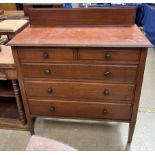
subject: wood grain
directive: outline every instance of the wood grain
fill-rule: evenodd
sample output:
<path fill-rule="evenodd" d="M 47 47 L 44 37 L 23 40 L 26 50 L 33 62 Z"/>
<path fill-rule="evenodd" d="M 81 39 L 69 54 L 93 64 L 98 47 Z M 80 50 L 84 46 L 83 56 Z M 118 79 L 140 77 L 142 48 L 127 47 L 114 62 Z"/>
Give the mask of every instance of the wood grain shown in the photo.
<path fill-rule="evenodd" d="M 76 63 L 72 64 L 68 64 L 60 63 L 62 64 L 46 63 L 23 63 L 21 64 L 21 68 L 23 75 L 24 79 L 29 79 L 40 78 L 44 78 L 47 80 L 55 80 L 53 79 L 61 80 L 65 79 L 70 81 L 81 80 L 81 81 L 85 80 L 89 81 L 90 80 L 97 80 L 101 82 L 123 83 L 131 83 L 136 82 L 137 76 L 137 65 L 106 65 L 82 64 Z M 47 74 L 46 71 L 50 71 Z"/>
<path fill-rule="evenodd" d="M 120 26 L 129 25 L 133 25 L 135 22 L 136 12 L 136 8 L 134 7 L 122 8 L 118 8 L 112 7 L 114 8 L 86 8 L 88 9 L 83 8 L 63 9 L 64 8 L 54 9 L 31 9 L 29 10 L 30 20 L 30 24 L 33 26 L 58 26 L 75 25 L 73 26 L 86 25 L 96 25 L 94 26 L 103 25 L 115 25 Z M 43 21 L 39 19 L 44 19 L 44 23 Z M 116 15 L 117 13 L 117 17 Z"/>
<path fill-rule="evenodd" d="M 132 113 L 131 120 L 129 126 L 128 141 L 128 143 L 131 143 L 133 136 L 134 131 L 136 123 L 138 110 L 139 106 L 139 103 L 141 91 L 143 79 L 144 72 L 146 59 L 147 53 L 147 48 L 143 48 L 141 54 L 139 67 L 138 74 L 138 79 L 135 91 L 134 104 Z"/>
<path fill-rule="evenodd" d="M 36 62 L 44 62 L 56 60 L 73 60 L 74 56 L 73 51 L 74 53 L 74 49 L 72 48 L 40 48 L 27 47 L 20 49 L 19 47 L 18 51 L 19 59 L 22 61 L 27 61 L 27 62 L 31 61 Z M 44 56 L 46 53 L 47 57 Z"/>
<path fill-rule="evenodd" d="M 8 43 L 12 48 L 17 68 L 19 81 L 30 131 L 34 134 L 33 118 L 38 117 L 65 117 L 63 118 L 95 119 L 113 121 L 121 121 L 130 123 L 129 128 L 128 142 L 131 142 L 134 131 L 139 103 L 143 75 L 146 57 L 146 52 L 147 48 L 152 46 L 145 36 L 136 25 L 134 25 L 133 19 L 135 19 L 135 10 L 132 8 L 121 10 L 115 8 L 111 9 L 78 9 L 42 10 L 38 9 L 35 11 L 31 9 L 31 26 L 25 29 Z M 108 79 L 104 78 L 103 74 L 106 70 L 112 72 L 112 76 Z M 50 69 L 50 74 L 45 76 L 42 72 L 46 69 Z M 44 19 L 44 25 L 40 18 Z M 46 58 L 42 55 L 47 54 Z"/>
<path fill-rule="evenodd" d="M 74 118 L 78 118 L 105 119 L 114 119 L 112 120 L 118 119 L 125 120 L 129 120 L 131 116 L 131 105 L 117 104 L 112 103 L 94 102 L 71 101 L 67 101 L 43 100 L 45 101 L 39 100 L 29 100 L 28 102 L 30 109 L 30 111 L 32 115 L 47 116 L 57 116 Z M 108 113 L 106 114 L 103 113 L 103 110 L 106 109 Z M 50 109 L 52 106 L 54 109 L 52 112 Z"/>
<path fill-rule="evenodd" d="M 0 118 L 0 128 L 5 129 L 10 129 L 14 130 L 12 129 L 17 130 L 27 130 L 28 132 L 29 128 L 27 124 L 24 124 L 26 125 L 21 124 L 20 120 L 16 119 L 4 118 Z"/>
<path fill-rule="evenodd" d="M 21 48 L 18 49 L 19 53 L 18 53 L 20 61 L 23 62 L 48 62 L 70 60 L 82 60 L 85 62 L 89 60 L 90 61 L 94 60 L 95 61 L 102 61 L 108 63 L 108 62 L 112 62 L 113 64 L 118 61 L 125 61 L 129 63 L 133 62 L 134 63 L 138 62 L 139 60 L 140 54 L 140 50 L 137 48 L 129 49 L 131 48 L 57 48 L 39 47 L 41 48 L 33 47 L 25 47 L 21 49 Z M 110 55 L 110 58 L 107 58 L 107 55 Z M 46 53 L 47 57 L 44 56 Z"/>
<path fill-rule="evenodd" d="M 22 79 L 22 75 L 19 67 L 20 63 L 19 65 L 18 56 L 17 49 L 15 47 L 11 47 L 11 48 L 13 52 L 14 62 L 15 60 L 17 72 L 19 74 L 17 74 L 18 76 L 19 84 L 22 97 L 23 103 L 24 108 L 27 121 L 28 125 L 28 128 L 32 135 L 33 133 L 34 135 L 33 120 L 30 115 L 29 111 L 29 107 L 28 107 L 26 98 L 25 89 Z"/>
<path fill-rule="evenodd" d="M 8 45 L 13 46 L 30 46 L 57 47 L 141 47 L 152 47 L 151 43 L 148 41 L 144 35 L 136 25 L 132 25 L 134 26 L 120 27 L 113 26 L 105 27 L 46 27 L 48 28 L 42 27 L 29 27 L 25 28 L 22 32 L 14 37 L 8 44 Z"/>
<path fill-rule="evenodd" d="M 14 60 L 13 57 L 11 49 L 11 47 L 3 45 L 1 45 L 0 60 L 0 68 L 4 67 L 7 68 L 15 68 Z"/>
<path fill-rule="evenodd" d="M 65 98 L 72 99 L 70 98 L 87 99 L 100 99 L 105 100 L 103 99 L 116 100 L 133 101 L 134 85 L 116 84 L 109 84 L 97 83 L 93 83 L 73 82 L 58 82 L 54 81 L 50 82 L 45 82 L 41 81 L 39 82 L 35 81 L 33 82 L 29 81 L 25 81 L 25 90 L 28 97 L 50 97 Z M 104 95 L 104 91 L 107 90 L 109 91 L 109 95 Z M 48 93 L 48 88 L 52 89 L 52 93 Z"/>

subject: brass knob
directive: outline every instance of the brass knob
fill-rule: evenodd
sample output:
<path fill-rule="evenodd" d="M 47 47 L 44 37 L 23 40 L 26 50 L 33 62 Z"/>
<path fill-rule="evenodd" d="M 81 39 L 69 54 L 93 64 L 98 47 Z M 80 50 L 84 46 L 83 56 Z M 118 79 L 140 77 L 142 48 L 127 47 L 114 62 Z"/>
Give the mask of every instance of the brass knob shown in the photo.
<path fill-rule="evenodd" d="M 104 74 L 105 78 L 106 76 L 107 78 L 112 76 L 112 73 L 110 71 L 106 71 Z"/>
<path fill-rule="evenodd" d="M 51 69 L 45 69 L 44 72 L 45 75 L 49 75 L 51 71 L 49 70 Z"/>
<path fill-rule="evenodd" d="M 110 60 L 111 59 L 111 55 L 108 51 L 105 55 L 105 59 L 108 60 Z"/>
<path fill-rule="evenodd" d="M 51 106 L 49 109 L 49 112 L 55 112 L 55 107 Z"/>
<path fill-rule="evenodd" d="M 52 88 L 48 88 L 47 92 L 50 94 L 54 91 L 53 90 Z"/>
<path fill-rule="evenodd" d="M 108 110 L 107 109 L 103 109 L 102 112 L 103 115 L 107 115 L 108 114 Z"/>
<path fill-rule="evenodd" d="M 46 59 L 48 58 L 48 53 L 44 52 L 46 53 L 43 53 L 43 58 Z"/>
<path fill-rule="evenodd" d="M 109 94 L 110 94 L 108 89 L 105 89 L 104 92 L 104 96 L 109 96 Z"/>

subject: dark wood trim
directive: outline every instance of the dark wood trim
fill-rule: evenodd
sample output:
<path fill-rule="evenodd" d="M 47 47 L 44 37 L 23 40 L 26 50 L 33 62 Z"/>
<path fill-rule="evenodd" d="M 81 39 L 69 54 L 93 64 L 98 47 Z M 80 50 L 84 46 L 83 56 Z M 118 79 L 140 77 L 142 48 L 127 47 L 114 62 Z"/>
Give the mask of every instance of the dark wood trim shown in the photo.
<path fill-rule="evenodd" d="M 128 139 L 128 143 L 131 143 L 133 135 L 136 122 L 138 110 L 140 97 L 142 85 L 144 72 L 146 59 L 147 53 L 147 48 L 143 48 L 141 52 L 140 62 L 139 65 L 138 74 L 136 87 L 135 92 L 135 96 L 133 108 L 131 119 L 129 126 L 129 132 Z"/>
<path fill-rule="evenodd" d="M 141 52 L 141 54 L 139 66 L 138 72 L 137 83 L 135 92 L 135 96 L 133 110 L 131 121 L 131 122 L 135 122 L 136 120 L 138 110 L 140 97 L 142 85 L 144 72 L 146 59 L 147 53 L 147 48 L 143 48 Z"/>
<path fill-rule="evenodd" d="M 131 123 L 130 121 L 129 125 L 128 138 L 128 143 L 131 143 L 132 141 L 132 139 L 135 127 L 135 123 Z"/>
<path fill-rule="evenodd" d="M 29 10 L 30 18 L 30 25 L 33 26 L 45 26 L 43 27 L 50 26 L 48 27 L 55 26 L 77 26 L 81 25 L 90 26 L 88 25 L 95 26 L 99 26 L 108 25 L 106 26 L 112 25 L 123 26 L 127 26 L 135 24 L 136 11 L 135 7 L 122 8 L 114 7 L 112 8 L 82 8 L 66 9 L 62 8 L 52 9 L 31 9 Z M 41 20 L 39 19 L 43 19 L 43 21 Z"/>

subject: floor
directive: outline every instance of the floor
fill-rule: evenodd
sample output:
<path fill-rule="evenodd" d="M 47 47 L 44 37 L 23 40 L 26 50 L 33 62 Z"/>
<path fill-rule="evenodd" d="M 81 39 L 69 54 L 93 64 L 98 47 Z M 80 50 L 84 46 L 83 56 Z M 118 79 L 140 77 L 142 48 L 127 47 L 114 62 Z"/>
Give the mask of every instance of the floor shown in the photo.
<path fill-rule="evenodd" d="M 155 52 L 153 49 L 149 49 L 147 60 L 146 68 L 144 76 L 144 79 L 141 96 L 140 105 L 133 141 L 131 145 L 127 145 L 128 124 L 124 123 L 112 123 L 88 121 L 89 122 L 81 121 L 60 120 L 51 119 L 53 120 L 45 119 L 37 119 L 35 125 L 35 130 L 36 134 L 42 136 L 52 138 L 59 141 L 63 142 L 72 146 L 79 150 L 136 150 L 140 151 L 145 150 L 145 151 L 150 150 L 155 150 L 155 135 L 154 131 L 155 127 L 155 91 L 154 93 L 155 85 Z M 30 137 L 30 133 L 26 131 L 22 131 L 8 130 L 0 129 L 0 150 L 25 150 L 25 149 Z"/>

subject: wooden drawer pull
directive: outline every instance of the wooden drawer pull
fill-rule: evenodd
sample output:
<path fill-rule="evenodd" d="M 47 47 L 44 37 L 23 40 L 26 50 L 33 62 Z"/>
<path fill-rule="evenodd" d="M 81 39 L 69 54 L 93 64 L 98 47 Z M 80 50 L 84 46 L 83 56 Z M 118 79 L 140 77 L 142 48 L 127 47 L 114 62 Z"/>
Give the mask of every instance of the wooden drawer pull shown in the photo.
<path fill-rule="evenodd" d="M 105 89 L 104 92 L 104 96 L 109 96 L 109 94 L 110 94 L 108 89 Z"/>
<path fill-rule="evenodd" d="M 107 109 L 103 109 L 102 112 L 103 116 L 104 115 L 110 114 L 109 113 Z"/>
<path fill-rule="evenodd" d="M 55 107 L 51 106 L 49 109 L 49 112 L 55 112 Z"/>
<path fill-rule="evenodd" d="M 45 69 L 44 72 L 45 75 L 49 75 L 51 73 L 50 69 Z"/>
<path fill-rule="evenodd" d="M 48 59 L 48 53 L 44 52 L 46 53 L 43 53 L 43 57 L 44 59 Z"/>
<path fill-rule="evenodd" d="M 51 94 L 53 91 L 53 89 L 52 88 L 48 88 L 47 92 L 49 93 L 47 94 Z"/>
<path fill-rule="evenodd" d="M 111 59 L 111 55 L 108 51 L 105 55 L 105 59 L 108 60 L 110 60 Z"/>
<path fill-rule="evenodd" d="M 110 71 L 106 71 L 104 74 L 105 78 L 106 76 L 107 78 L 112 76 L 112 73 Z"/>

